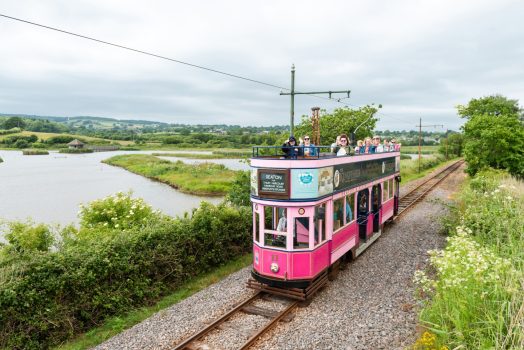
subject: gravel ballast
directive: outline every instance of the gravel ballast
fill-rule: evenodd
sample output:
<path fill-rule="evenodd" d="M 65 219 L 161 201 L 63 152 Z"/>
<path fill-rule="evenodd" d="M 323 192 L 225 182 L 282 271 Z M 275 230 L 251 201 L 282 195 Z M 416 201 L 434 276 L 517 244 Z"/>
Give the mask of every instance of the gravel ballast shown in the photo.
<path fill-rule="evenodd" d="M 288 323 L 282 322 L 257 342 L 252 349 L 402 349 L 414 343 L 417 338 L 417 308 L 414 298 L 414 287 L 412 281 L 415 270 L 424 268 L 427 263 L 427 250 L 444 247 L 445 242 L 439 218 L 448 212 L 443 202 L 448 202 L 464 178 L 463 167 L 448 177 L 420 203 L 408 212 L 396 223 L 388 226 L 380 238 L 360 256 L 339 273 L 338 278 L 331 282 L 316 295 L 309 306 L 297 309 L 293 320 Z M 169 349 L 204 325 L 211 322 L 239 302 L 253 295 L 254 291 L 247 289 L 244 284 L 249 277 L 250 268 L 245 268 L 179 303 L 156 314 L 143 322 L 99 345 L 95 349 Z M 238 343 L 235 339 L 215 344 L 214 349 L 229 349 L 228 344 Z M 245 336 L 239 326 L 238 332 L 229 332 L 231 338 Z"/>

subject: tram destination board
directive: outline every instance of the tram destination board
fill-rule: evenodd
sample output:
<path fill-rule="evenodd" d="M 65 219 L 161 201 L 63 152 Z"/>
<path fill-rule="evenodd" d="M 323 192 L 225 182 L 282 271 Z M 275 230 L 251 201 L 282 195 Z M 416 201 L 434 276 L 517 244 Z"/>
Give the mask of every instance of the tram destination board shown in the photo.
<path fill-rule="evenodd" d="M 258 192 L 260 197 L 274 198 L 283 199 L 288 199 L 290 190 L 289 181 L 289 170 L 285 169 L 270 169 L 266 170 L 260 169 L 258 171 Z"/>

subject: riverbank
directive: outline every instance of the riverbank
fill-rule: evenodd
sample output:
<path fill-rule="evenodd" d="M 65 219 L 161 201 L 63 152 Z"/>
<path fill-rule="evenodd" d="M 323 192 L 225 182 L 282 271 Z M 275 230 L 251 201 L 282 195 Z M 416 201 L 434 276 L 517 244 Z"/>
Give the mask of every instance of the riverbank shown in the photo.
<path fill-rule="evenodd" d="M 204 153 L 178 152 L 160 153 L 156 152 L 151 154 L 154 156 L 165 157 L 176 157 L 194 159 L 236 159 L 249 158 L 251 155 L 251 153 L 239 152 L 222 152 L 212 151 L 212 154 Z"/>
<path fill-rule="evenodd" d="M 130 155 L 120 155 L 104 160 L 103 162 L 110 165 L 121 167 L 136 174 L 165 183 L 185 193 L 197 195 L 218 196 L 223 196 L 230 190 L 235 177 L 236 172 L 228 169 L 223 165 L 210 163 L 205 163 L 190 165 L 184 163 L 180 161 L 174 162 L 157 158 L 151 155 L 137 154 Z"/>

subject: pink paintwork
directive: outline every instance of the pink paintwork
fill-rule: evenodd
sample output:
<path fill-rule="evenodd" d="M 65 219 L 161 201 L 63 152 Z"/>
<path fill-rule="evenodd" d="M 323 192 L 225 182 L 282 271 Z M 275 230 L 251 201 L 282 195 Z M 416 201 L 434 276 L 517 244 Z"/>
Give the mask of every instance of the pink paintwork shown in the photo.
<path fill-rule="evenodd" d="M 353 223 L 349 224 L 350 225 L 344 227 L 332 235 L 332 248 L 333 250 L 337 250 L 340 246 L 346 243 L 350 238 L 358 233 L 358 226 L 356 220 L 354 220 Z"/>
<path fill-rule="evenodd" d="M 382 204 L 382 218 L 381 223 L 383 223 L 393 216 L 394 201 L 394 197 L 391 198 Z"/>

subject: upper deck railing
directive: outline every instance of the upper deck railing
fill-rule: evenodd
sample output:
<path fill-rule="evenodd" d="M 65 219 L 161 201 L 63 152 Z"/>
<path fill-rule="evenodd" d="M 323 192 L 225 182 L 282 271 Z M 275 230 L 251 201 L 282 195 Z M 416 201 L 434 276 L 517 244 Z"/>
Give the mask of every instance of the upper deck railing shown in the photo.
<path fill-rule="evenodd" d="M 391 148 L 387 151 L 379 152 L 375 152 L 361 153 L 357 151 L 352 147 L 349 147 L 349 155 L 348 153 L 341 155 L 334 152 L 335 147 L 331 146 L 283 146 L 253 146 L 252 151 L 252 158 L 279 159 L 290 159 L 313 160 L 342 157 L 355 157 L 373 154 L 391 153 L 401 151 L 399 146 Z"/>

